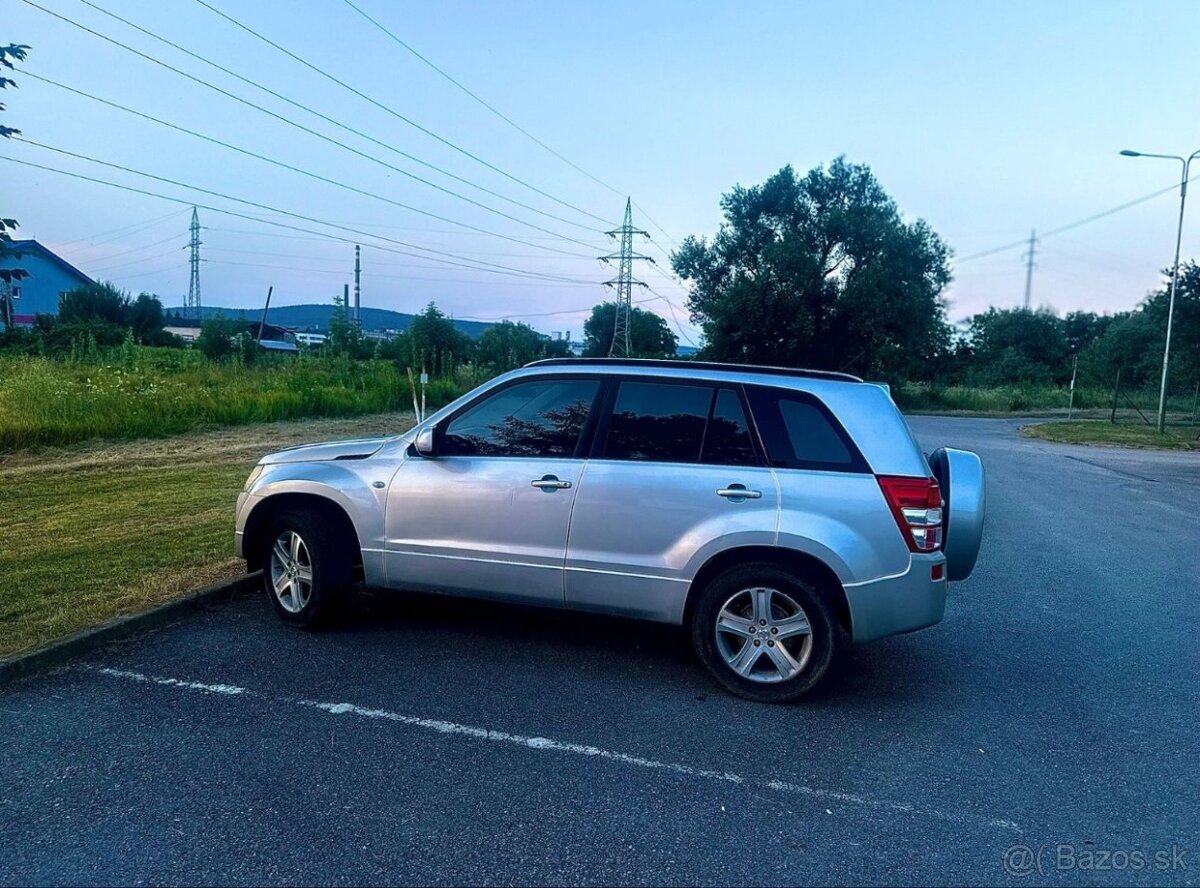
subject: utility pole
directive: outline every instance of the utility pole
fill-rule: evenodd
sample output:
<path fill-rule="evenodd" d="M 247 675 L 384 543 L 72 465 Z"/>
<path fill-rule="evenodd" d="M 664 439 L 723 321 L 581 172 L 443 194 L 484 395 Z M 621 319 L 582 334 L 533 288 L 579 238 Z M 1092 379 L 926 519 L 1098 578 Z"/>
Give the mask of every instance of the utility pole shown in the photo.
<path fill-rule="evenodd" d="M 185 308 L 185 313 L 192 317 L 201 322 L 200 253 L 201 242 L 200 237 L 201 227 L 198 218 L 197 208 L 194 206 L 190 226 L 190 237 L 188 245 L 190 252 L 190 274 L 189 291 Z"/>
<path fill-rule="evenodd" d="M 360 253 L 360 246 L 356 244 L 355 249 L 354 295 L 354 310 L 353 314 L 355 323 L 361 326 L 360 279 L 361 272 Z"/>
<path fill-rule="evenodd" d="M 614 259 L 619 261 L 617 278 L 604 282 L 605 286 L 615 288 L 617 295 L 613 336 L 608 357 L 628 357 L 631 353 L 632 288 L 634 284 L 644 288 L 646 284 L 632 277 L 633 260 L 644 260 L 654 263 L 654 258 L 633 252 L 633 235 L 650 237 L 646 231 L 633 228 L 631 217 L 631 199 L 627 198 L 623 225 L 619 228 L 604 233 L 615 239 L 620 236 L 620 252 L 599 257 L 606 264 Z"/>
<path fill-rule="evenodd" d="M 1031 307 L 1032 274 L 1035 267 L 1035 260 L 1038 244 L 1036 234 L 1036 230 L 1033 230 L 1030 237 L 1028 250 L 1024 257 L 1026 260 L 1026 278 L 1024 296 L 1024 309 L 1028 311 Z"/>

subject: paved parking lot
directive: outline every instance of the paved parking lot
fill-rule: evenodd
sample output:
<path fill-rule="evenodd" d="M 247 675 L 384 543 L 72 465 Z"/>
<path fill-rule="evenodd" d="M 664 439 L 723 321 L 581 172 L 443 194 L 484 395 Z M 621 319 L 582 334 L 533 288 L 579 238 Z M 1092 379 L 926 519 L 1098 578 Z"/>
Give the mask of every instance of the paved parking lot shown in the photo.
<path fill-rule="evenodd" d="M 839 674 L 801 705 L 754 705 L 720 692 L 692 658 L 684 633 L 669 628 L 448 600 L 407 598 L 377 604 L 335 631 L 313 636 L 287 631 L 258 600 L 242 601 L 96 655 L 74 667 L 0 690 L 0 883 L 615 883 L 1200 883 L 1200 637 L 1200 456 L 1073 448 L 1020 439 L 1013 420 L 912 419 L 925 446 L 945 444 L 979 450 L 989 470 L 989 528 L 976 575 L 954 588 L 945 623 L 931 630 L 856 648 Z"/>

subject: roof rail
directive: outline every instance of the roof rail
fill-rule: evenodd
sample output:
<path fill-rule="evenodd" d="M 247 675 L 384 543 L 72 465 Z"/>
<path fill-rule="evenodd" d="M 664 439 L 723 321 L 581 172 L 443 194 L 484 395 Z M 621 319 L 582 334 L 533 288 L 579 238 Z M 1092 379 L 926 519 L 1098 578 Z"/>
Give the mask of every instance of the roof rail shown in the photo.
<path fill-rule="evenodd" d="M 863 382 L 862 378 L 840 372 L 758 365 L 671 359 L 617 358 L 554 358 L 535 361 L 524 366 L 529 367 L 562 366 L 591 366 L 687 369 L 710 371 L 756 373 L 802 378 L 819 379 L 859 383 Z"/>

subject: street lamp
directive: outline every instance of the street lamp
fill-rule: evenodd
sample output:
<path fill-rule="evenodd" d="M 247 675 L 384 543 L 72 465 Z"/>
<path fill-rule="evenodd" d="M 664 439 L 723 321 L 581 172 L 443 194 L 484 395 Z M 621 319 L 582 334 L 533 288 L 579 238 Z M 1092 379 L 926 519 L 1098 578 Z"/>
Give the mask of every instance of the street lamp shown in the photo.
<path fill-rule="evenodd" d="M 1179 160 L 1182 166 L 1180 189 L 1180 204 L 1176 243 L 1169 300 L 1166 336 L 1162 366 L 1162 373 L 1157 423 L 1157 431 L 1162 434 L 1165 430 L 1165 419 L 1170 346 L 1175 299 L 1179 269 L 1180 253 L 1189 170 L 1191 161 L 1200 155 L 1200 149 L 1186 158 L 1181 156 L 1145 153 L 1126 149 L 1121 151 L 1121 155 L 1129 157 L 1142 157 Z"/>

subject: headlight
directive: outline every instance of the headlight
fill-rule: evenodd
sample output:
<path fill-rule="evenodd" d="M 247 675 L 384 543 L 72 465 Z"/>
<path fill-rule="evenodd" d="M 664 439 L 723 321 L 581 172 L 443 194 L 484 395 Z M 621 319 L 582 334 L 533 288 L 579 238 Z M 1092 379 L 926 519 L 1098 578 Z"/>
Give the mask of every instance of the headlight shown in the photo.
<path fill-rule="evenodd" d="M 264 471 L 264 466 L 258 465 L 253 469 L 244 485 L 244 491 L 249 491 Z"/>

